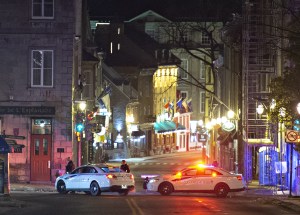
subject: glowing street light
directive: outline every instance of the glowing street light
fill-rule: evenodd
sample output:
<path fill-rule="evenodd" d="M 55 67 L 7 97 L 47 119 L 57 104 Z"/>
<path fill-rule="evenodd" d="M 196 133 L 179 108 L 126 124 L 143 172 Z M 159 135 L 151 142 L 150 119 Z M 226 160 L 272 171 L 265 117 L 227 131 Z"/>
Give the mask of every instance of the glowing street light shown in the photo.
<path fill-rule="evenodd" d="M 87 105 L 86 106 L 86 102 L 80 102 L 79 105 L 80 110 L 83 111 L 85 110 Z"/>
<path fill-rule="evenodd" d="M 264 106 L 261 104 L 259 104 L 256 109 L 257 112 L 260 116 L 264 111 Z"/>

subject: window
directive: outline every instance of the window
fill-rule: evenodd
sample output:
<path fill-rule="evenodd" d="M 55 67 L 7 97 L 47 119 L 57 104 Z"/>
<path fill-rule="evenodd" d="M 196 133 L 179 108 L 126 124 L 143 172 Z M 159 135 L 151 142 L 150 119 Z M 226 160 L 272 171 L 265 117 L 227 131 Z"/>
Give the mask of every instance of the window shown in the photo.
<path fill-rule="evenodd" d="M 205 67 L 205 63 L 201 60 L 199 61 L 200 65 L 200 79 L 205 79 L 205 70 L 206 72 Z"/>
<path fill-rule="evenodd" d="M 146 35 L 147 33 L 150 37 L 154 39 L 155 37 L 155 33 L 154 29 L 146 29 Z"/>
<path fill-rule="evenodd" d="M 190 35 L 188 31 L 184 31 L 183 33 L 182 31 L 182 38 L 184 42 L 186 42 L 190 39 Z"/>
<path fill-rule="evenodd" d="M 268 89 L 268 85 L 270 81 L 269 74 L 267 73 L 261 73 L 259 74 L 258 75 L 258 80 L 259 84 L 258 87 L 259 87 L 258 91 L 261 92 L 266 92 L 270 91 Z"/>
<path fill-rule="evenodd" d="M 32 53 L 32 60 L 31 81 L 31 86 L 34 87 L 53 87 L 53 51 L 51 50 L 33 50 Z"/>
<path fill-rule="evenodd" d="M 202 39 L 201 40 L 202 44 L 210 44 L 210 41 L 208 35 L 207 36 L 206 32 L 202 32 Z"/>
<path fill-rule="evenodd" d="M 182 91 L 181 90 L 180 95 L 183 100 L 187 98 L 188 98 L 188 91 Z"/>
<path fill-rule="evenodd" d="M 185 176 L 196 176 L 197 172 L 197 169 L 191 169 L 186 171 L 182 174 Z"/>
<path fill-rule="evenodd" d="M 188 60 L 186 59 L 181 59 L 181 64 L 180 75 L 182 79 L 187 79 L 188 77 L 188 73 L 187 75 L 188 69 Z"/>
<path fill-rule="evenodd" d="M 205 109 L 205 92 L 200 92 L 200 113 L 204 113 Z"/>
<path fill-rule="evenodd" d="M 53 19 L 54 17 L 54 0 L 32 0 L 32 18 L 39 19 Z"/>

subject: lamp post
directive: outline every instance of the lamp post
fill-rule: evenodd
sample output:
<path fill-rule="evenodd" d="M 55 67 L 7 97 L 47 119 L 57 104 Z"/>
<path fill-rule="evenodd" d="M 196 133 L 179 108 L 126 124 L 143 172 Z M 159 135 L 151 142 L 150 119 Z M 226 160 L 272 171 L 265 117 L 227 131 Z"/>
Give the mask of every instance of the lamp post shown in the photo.
<path fill-rule="evenodd" d="M 286 115 L 286 109 L 283 107 L 282 106 L 279 110 L 279 116 L 281 120 L 278 122 L 280 123 L 279 132 L 280 136 L 279 141 L 280 141 L 279 148 L 280 146 L 279 151 L 280 171 L 280 175 L 281 189 L 283 192 L 283 187 L 285 184 L 283 178 L 283 147 L 283 120 Z"/>

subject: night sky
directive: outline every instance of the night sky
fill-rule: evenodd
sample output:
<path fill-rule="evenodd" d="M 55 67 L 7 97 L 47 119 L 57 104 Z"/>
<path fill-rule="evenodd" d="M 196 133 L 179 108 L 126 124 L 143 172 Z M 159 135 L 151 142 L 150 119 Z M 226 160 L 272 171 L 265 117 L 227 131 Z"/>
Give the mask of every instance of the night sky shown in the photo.
<path fill-rule="evenodd" d="M 124 20 L 132 18 L 150 9 L 166 17 L 166 18 L 173 19 L 185 17 L 192 17 L 196 18 L 203 17 L 207 18 L 210 17 L 218 17 L 218 19 L 225 19 L 231 16 L 232 13 L 240 13 L 241 9 L 241 4 L 242 0 L 88 0 L 89 10 L 91 17 L 117 17 Z"/>

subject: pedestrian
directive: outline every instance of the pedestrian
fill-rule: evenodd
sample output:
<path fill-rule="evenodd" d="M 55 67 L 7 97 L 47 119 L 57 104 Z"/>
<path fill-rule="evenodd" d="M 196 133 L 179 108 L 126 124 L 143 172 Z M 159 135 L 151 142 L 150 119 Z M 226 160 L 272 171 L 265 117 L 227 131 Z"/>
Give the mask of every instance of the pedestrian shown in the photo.
<path fill-rule="evenodd" d="M 149 179 L 147 176 L 144 180 L 143 185 L 143 189 L 147 190 L 147 184 L 149 183 Z"/>
<path fill-rule="evenodd" d="M 122 162 L 120 168 L 122 170 L 125 172 L 129 173 L 130 171 L 129 165 L 127 164 L 125 160 L 122 160 Z"/>
<path fill-rule="evenodd" d="M 75 166 L 73 162 L 70 158 L 70 157 L 67 158 L 66 173 L 68 173 L 72 172 L 75 168 Z"/>

